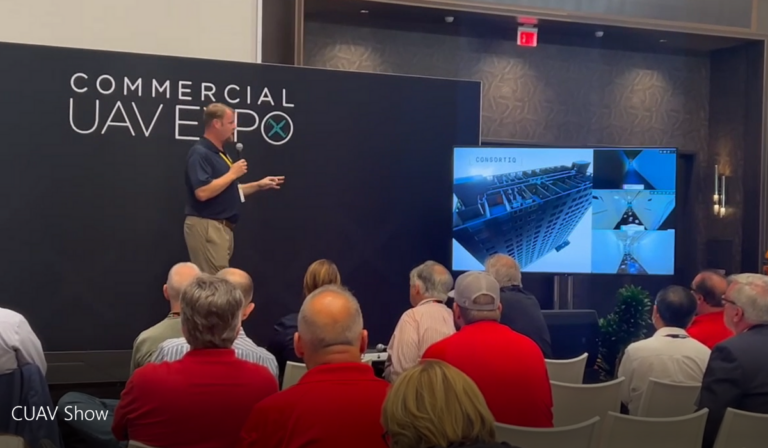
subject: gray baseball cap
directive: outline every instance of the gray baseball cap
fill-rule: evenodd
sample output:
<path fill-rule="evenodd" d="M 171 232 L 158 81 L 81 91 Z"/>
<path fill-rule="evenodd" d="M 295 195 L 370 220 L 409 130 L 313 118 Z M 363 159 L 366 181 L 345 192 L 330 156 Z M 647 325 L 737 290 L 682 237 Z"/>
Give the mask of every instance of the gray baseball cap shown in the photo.
<path fill-rule="evenodd" d="M 455 289 L 448 294 L 450 297 L 454 298 L 456 304 L 461 307 L 466 309 L 480 311 L 494 311 L 498 309 L 500 302 L 500 287 L 497 281 L 489 274 L 485 272 L 475 271 L 469 271 L 459 276 L 456 280 L 455 285 Z M 472 300 L 481 295 L 491 295 L 495 301 L 491 304 L 475 304 Z"/>

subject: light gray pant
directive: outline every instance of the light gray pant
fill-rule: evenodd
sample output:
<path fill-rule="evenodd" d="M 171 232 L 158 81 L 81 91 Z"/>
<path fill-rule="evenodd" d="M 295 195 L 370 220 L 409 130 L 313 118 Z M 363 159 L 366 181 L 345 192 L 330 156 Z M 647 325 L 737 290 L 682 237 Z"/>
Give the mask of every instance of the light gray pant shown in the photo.
<path fill-rule="evenodd" d="M 119 442 L 114 436 L 112 432 L 112 426 L 114 418 L 114 412 L 120 400 L 106 399 L 102 399 L 78 392 L 69 392 L 62 397 L 58 403 L 58 407 L 57 418 L 74 430 L 81 437 L 87 440 L 89 446 L 96 448 L 123 448 L 127 446 L 127 442 Z M 71 406 L 83 411 L 89 410 L 98 411 L 108 411 L 107 418 L 103 420 L 95 419 L 91 421 L 87 421 L 83 419 L 72 419 L 66 422 L 65 419 L 72 417 L 65 410 L 66 406 Z"/>

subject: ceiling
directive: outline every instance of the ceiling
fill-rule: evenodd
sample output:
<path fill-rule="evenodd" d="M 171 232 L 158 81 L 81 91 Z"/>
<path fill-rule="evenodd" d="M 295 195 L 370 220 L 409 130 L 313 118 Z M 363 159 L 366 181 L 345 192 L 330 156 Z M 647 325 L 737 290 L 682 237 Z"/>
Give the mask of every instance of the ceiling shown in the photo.
<path fill-rule="evenodd" d="M 312 0 L 305 3 L 305 20 L 350 25 L 473 37 L 517 40 L 518 21 L 515 17 L 445 10 L 360 0 Z M 539 44 L 560 45 L 656 53 L 689 54 L 705 54 L 711 51 L 743 44 L 752 41 L 748 39 L 621 27 L 548 20 L 542 20 L 537 23 Z M 454 17 L 452 23 L 446 23 L 446 16 Z M 595 36 L 602 31 L 603 37 Z"/>

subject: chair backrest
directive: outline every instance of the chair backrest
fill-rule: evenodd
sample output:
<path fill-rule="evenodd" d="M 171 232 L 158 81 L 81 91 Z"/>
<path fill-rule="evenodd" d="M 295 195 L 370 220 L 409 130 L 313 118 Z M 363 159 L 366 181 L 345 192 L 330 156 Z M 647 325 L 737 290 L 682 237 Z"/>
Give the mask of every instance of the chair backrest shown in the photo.
<path fill-rule="evenodd" d="M 612 412 L 607 415 L 602 425 L 599 448 L 701 448 L 708 409 L 704 409 L 696 413 L 681 417 L 667 418 L 651 418 L 628 416 Z"/>
<path fill-rule="evenodd" d="M 16 435 L 0 434 L 0 448 L 26 448 L 26 444 L 24 439 Z"/>
<path fill-rule="evenodd" d="M 497 441 L 506 442 L 513 446 L 517 446 L 525 448 L 592 448 L 597 439 L 600 417 L 595 417 L 578 425 L 556 428 L 529 428 L 496 423 Z"/>
<path fill-rule="evenodd" d="M 757 414 L 728 408 L 722 421 L 714 447 L 715 448 L 729 448 L 733 447 L 746 448 L 761 448 L 765 447 L 768 440 L 768 414 Z"/>
<path fill-rule="evenodd" d="M 281 389 L 284 390 L 296 384 L 307 371 L 306 365 L 302 363 L 298 363 L 290 361 L 287 361 Z"/>
<path fill-rule="evenodd" d="M 596 417 L 604 418 L 608 412 L 619 412 L 621 407 L 620 394 L 621 387 L 626 378 L 621 377 L 610 382 L 595 384 L 568 384 L 551 381 L 553 401 L 554 427 L 561 427 L 579 424 Z"/>
<path fill-rule="evenodd" d="M 588 353 L 585 353 L 576 358 L 565 360 L 546 360 L 546 366 L 550 381 L 552 381 L 569 384 L 582 384 L 584 376 Z"/>
<path fill-rule="evenodd" d="M 637 416 L 643 417 L 660 418 L 666 418 L 683 416 L 693 414 L 696 410 L 696 401 L 700 391 L 701 384 L 688 384 L 674 383 L 658 380 L 651 378 L 643 394 Z"/>

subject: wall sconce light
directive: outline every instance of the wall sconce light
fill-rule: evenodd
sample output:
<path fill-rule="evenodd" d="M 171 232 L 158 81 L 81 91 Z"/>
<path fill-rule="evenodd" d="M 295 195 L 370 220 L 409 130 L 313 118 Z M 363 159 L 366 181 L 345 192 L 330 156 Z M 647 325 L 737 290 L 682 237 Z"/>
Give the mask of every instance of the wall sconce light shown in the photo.
<path fill-rule="evenodd" d="M 723 217 L 726 212 L 725 187 L 725 176 L 720 175 L 718 165 L 715 165 L 715 185 L 713 199 L 714 205 L 713 210 L 715 215 L 719 217 Z"/>

